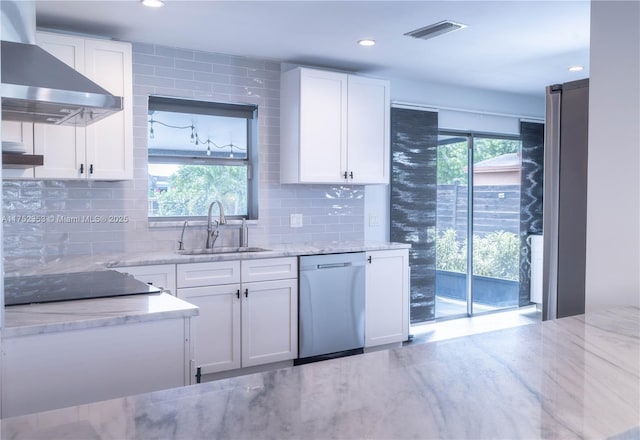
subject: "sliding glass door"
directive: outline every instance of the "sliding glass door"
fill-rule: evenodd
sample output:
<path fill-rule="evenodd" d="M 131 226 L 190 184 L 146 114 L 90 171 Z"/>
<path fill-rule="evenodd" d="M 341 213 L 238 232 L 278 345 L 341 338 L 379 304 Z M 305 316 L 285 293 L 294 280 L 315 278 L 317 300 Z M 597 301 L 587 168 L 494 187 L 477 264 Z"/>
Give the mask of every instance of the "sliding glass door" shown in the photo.
<path fill-rule="evenodd" d="M 470 153 L 467 137 L 453 134 L 440 134 L 438 138 L 437 159 L 436 246 L 436 287 L 435 318 L 441 318 L 465 315 L 467 311 L 467 275 L 468 271 L 467 244 L 470 193 L 468 189 L 468 175 L 467 170 Z"/>
<path fill-rule="evenodd" d="M 438 138 L 437 161 L 436 276 L 435 318 L 444 318 L 466 316 L 511 307 L 518 306 L 518 291 L 520 200 L 520 179 L 521 167 L 520 140 L 515 137 L 442 131 Z"/>

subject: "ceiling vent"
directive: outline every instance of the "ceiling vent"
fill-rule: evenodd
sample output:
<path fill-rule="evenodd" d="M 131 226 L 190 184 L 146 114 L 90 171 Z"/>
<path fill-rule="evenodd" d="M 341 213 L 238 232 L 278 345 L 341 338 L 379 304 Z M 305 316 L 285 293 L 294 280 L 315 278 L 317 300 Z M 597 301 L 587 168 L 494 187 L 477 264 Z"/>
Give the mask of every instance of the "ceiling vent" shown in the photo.
<path fill-rule="evenodd" d="M 424 27 L 420 28 L 404 34 L 404 35 L 426 40 L 440 35 L 458 30 L 468 26 L 463 24 L 453 22 L 448 20 L 446 20 Z"/>

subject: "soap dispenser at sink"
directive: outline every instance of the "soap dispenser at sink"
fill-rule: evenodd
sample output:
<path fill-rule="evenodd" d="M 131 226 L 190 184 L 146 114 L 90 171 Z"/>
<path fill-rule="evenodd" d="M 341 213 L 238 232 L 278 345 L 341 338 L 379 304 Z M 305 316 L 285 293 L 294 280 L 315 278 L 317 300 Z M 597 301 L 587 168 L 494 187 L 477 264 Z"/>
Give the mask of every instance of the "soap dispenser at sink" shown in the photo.
<path fill-rule="evenodd" d="M 239 232 L 239 247 L 242 248 L 247 248 L 248 246 L 248 228 L 245 219 L 242 219 L 242 223 Z"/>

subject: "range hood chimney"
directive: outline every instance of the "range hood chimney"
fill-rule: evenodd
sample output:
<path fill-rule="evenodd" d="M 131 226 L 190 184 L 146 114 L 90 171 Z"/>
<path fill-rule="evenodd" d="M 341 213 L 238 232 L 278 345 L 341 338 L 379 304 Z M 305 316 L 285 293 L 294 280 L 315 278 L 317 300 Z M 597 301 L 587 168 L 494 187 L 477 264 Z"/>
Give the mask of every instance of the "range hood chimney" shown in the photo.
<path fill-rule="evenodd" d="M 122 97 L 115 96 L 93 82 L 35 44 L 35 2 L 19 0 L 0 0 L 2 14 L 0 59 L 1 71 L 2 120 L 9 120 L 64 125 L 85 126 L 123 109 Z"/>

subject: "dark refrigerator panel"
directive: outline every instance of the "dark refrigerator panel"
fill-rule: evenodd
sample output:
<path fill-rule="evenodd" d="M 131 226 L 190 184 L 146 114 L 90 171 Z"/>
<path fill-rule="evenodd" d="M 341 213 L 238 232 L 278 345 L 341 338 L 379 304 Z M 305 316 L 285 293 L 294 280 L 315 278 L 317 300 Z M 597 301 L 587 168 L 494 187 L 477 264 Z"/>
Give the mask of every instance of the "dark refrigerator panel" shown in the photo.
<path fill-rule="evenodd" d="M 547 105 L 545 141 L 544 208 L 543 305 L 543 319 L 553 319 L 585 313 L 586 224 L 587 202 L 588 123 L 589 84 L 588 79 L 547 87 Z"/>

